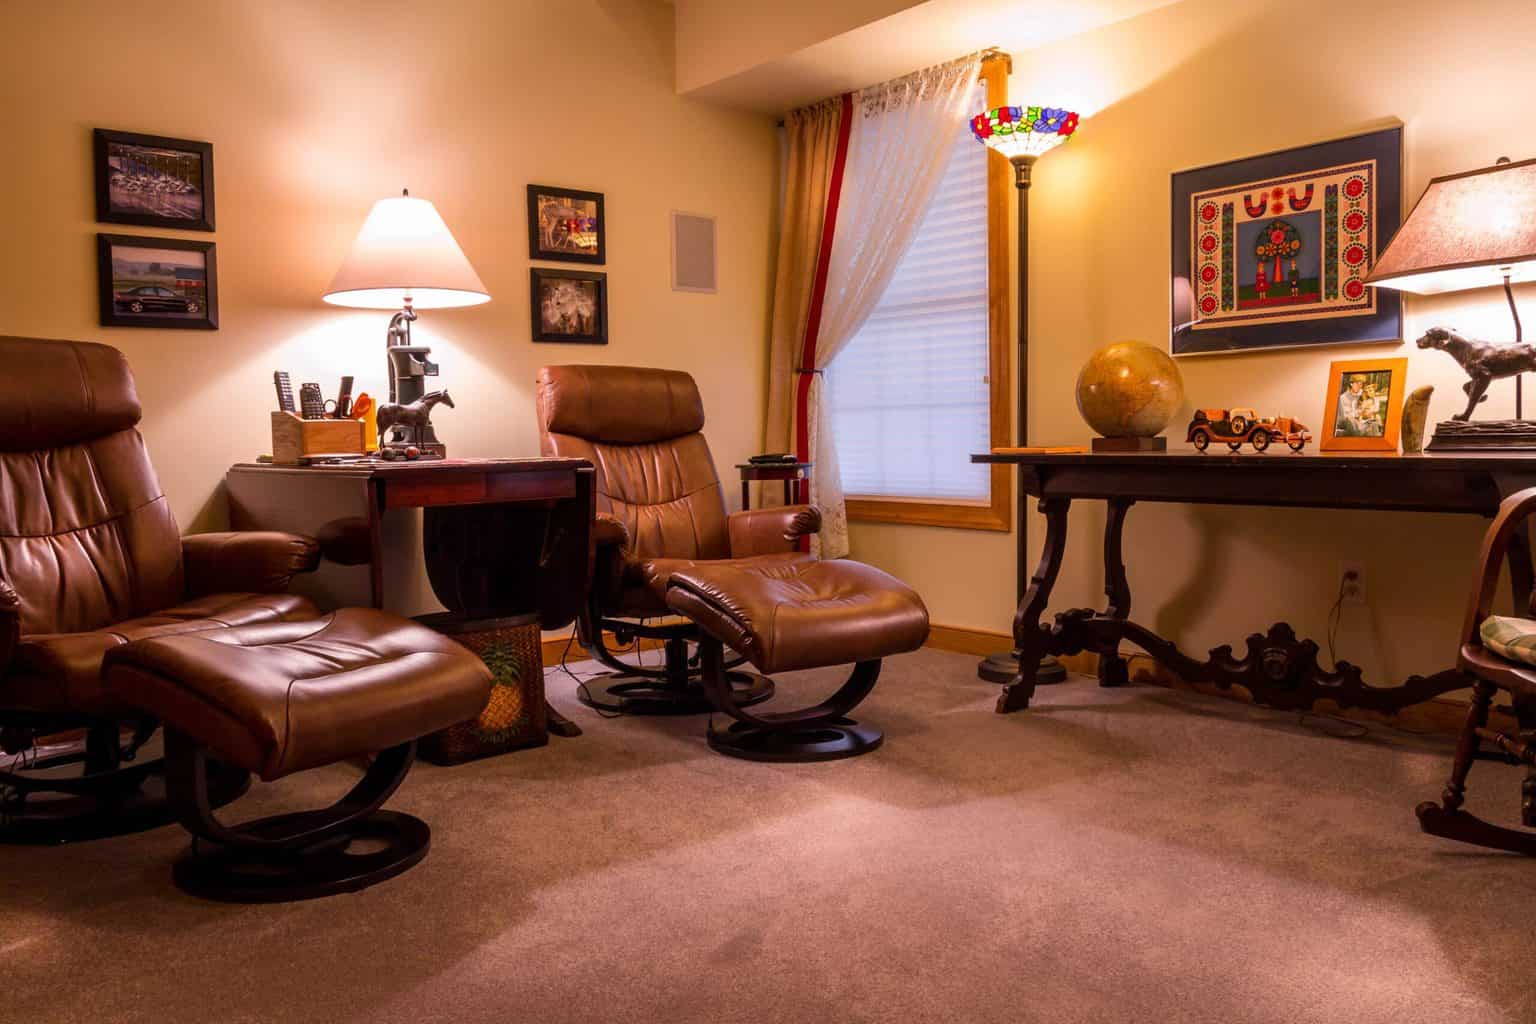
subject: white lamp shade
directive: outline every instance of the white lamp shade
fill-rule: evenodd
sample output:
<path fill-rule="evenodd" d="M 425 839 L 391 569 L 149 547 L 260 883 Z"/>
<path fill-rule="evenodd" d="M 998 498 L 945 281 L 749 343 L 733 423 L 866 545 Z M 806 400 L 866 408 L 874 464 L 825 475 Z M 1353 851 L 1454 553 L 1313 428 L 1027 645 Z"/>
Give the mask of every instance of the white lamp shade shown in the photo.
<path fill-rule="evenodd" d="M 360 230 L 347 257 L 323 297 L 325 302 L 343 306 L 377 309 L 397 309 L 407 304 L 423 309 L 476 305 L 490 301 L 489 293 L 430 201 L 404 195 L 377 201 Z"/>

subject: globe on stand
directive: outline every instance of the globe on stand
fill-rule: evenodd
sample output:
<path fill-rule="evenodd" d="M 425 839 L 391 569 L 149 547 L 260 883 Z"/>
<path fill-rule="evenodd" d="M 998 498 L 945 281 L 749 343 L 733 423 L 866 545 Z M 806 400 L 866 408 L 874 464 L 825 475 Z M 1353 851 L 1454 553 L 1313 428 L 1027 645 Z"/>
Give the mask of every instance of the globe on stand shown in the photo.
<path fill-rule="evenodd" d="M 1166 427 L 1183 402 L 1184 392 L 1181 372 L 1172 358 L 1161 349 L 1139 341 L 1117 341 L 1094 352 L 1078 375 L 1076 396 L 1079 412 L 1091 428 L 1102 436 L 1093 440 L 1093 451 L 1166 451 L 1166 438 L 1155 436 Z"/>

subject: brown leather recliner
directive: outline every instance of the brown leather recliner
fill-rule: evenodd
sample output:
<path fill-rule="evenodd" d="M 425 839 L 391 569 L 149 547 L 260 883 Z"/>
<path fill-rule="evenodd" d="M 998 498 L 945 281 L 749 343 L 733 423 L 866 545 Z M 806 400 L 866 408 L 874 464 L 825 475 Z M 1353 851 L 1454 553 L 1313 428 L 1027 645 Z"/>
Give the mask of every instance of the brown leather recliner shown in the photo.
<path fill-rule="evenodd" d="M 758 566 L 809 560 L 799 549 L 799 539 L 819 531 L 822 517 L 814 506 L 796 505 L 728 513 L 719 479 L 702 429 L 705 421 L 702 398 L 692 377 L 684 372 L 619 366 L 552 366 L 541 369 L 538 379 L 538 404 L 543 454 L 585 458 L 595 465 L 598 519 L 594 533 L 598 559 L 589 602 L 578 622 L 579 638 L 597 660 L 620 674 L 585 686 L 582 699 L 602 710 L 631 713 L 690 714 L 711 710 L 712 705 L 699 684 L 697 662 L 690 663 L 688 643 L 700 637 L 693 622 L 650 622 L 673 614 L 667 604 L 667 583 L 674 573 L 702 564 L 736 559 Z M 665 659 L 660 669 L 622 661 L 605 645 L 604 629 L 625 643 L 637 638 L 663 640 Z M 773 691 L 770 680 L 743 672 L 729 672 L 734 698 L 743 706 L 768 698 Z"/>
<path fill-rule="evenodd" d="M 314 618 L 319 613 L 307 599 L 284 592 L 293 574 L 314 569 L 319 554 L 313 540 L 281 533 L 220 533 L 181 537 L 136 425 L 142 415 L 132 375 L 120 351 L 100 344 L 0 337 L 0 364 L 9 370 L 0 380 L 0 745 L 10 768 L 0 772 L 0 838 L 12 841 L 54 841 L 122 833 L 174 820 L 163 798 L 159 760 L 129 764 L 156 726 L 102 685 L 102 663 L 105 652 L 135 640 L 226 627 Z M 231 770 L 209 780 L 215 805 L 234 798 L 247 784 L 244 771 Z M 33 744 L 41 737 L 84 729 L 85 740 L 40 750 Z"/>

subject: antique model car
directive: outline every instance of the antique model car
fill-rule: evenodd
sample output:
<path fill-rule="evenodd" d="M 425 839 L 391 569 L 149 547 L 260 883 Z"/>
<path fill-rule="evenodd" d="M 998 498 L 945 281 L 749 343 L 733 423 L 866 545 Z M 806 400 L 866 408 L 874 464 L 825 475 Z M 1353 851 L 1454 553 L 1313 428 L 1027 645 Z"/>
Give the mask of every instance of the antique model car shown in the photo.
<path fill-rule="evenodd" d="M 1216 409 L 1197 409 L 1189 425 L 1186 440 L 1203 453 L 1213 440 L 1225 442 L 1235 452 L 1247 441 L 1257 451 L 1263 451 L 1275 442 L 1284 443 L 1298 453 L 1312 437 L 1307 427 L 1290 417 L 1259 417 L 1252 408 Z"/>

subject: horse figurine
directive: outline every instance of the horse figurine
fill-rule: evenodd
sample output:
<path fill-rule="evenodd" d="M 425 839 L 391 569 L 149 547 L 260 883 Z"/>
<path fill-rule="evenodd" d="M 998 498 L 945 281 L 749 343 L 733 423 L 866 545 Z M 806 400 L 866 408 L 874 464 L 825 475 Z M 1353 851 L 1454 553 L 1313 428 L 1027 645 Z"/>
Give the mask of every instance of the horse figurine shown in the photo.
<path fill-rule="evenodd" d="M 1477 405 L 1486 399 L 1486 390 L 1493 381 L 1536 370 L 1536 346 L 1529 344 L 1500 344 L 1464 338 L 1448 328 L 1434 327 L 1417 339 L 1416 344 L 1421 349 L 1434 348 L 1445 352 L 1457 361 L 1471 379 L 1462 387 L 1468 398 L 1467 410 L 1451 418 L 1458 421 L 1468 421 Z"/>
<path fill-rule="evenodd" d="M 418 446 L 436 443 L 436 436 L 430 421 L 431 411 L 440 403 L 452 408 L 456 406 L 447 390 L 428 392 L 420 398 L 408 404 L 386 403 L 380 405 L 376 414 L 377 430 L 382 441 L 391 429 L 402 428 L 409 431 L 408 443 Z"/>

